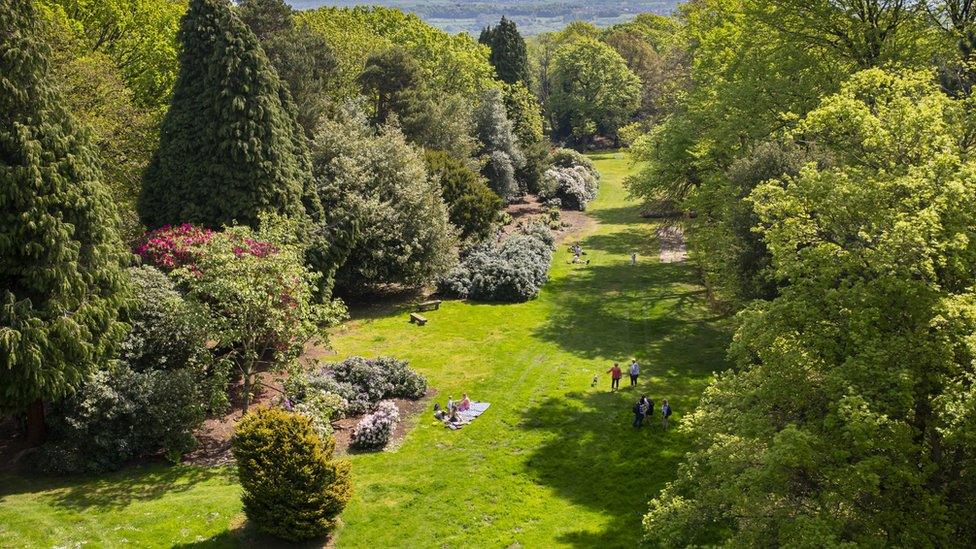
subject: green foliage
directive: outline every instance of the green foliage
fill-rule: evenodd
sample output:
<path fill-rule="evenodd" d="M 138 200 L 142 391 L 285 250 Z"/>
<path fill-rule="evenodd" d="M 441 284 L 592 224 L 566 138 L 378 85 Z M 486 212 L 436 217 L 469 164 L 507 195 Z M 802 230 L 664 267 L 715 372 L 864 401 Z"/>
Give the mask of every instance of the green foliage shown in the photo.
<path fill-rule="evenodd" d="M 130 327 L 130 331 L 120 347 L 120 358 L 136 371 L 157 370 L 171 370 L 185 367 L 197 361 L 203 361 L 207 334 L 207 320 L 198 306 L 184 299 L 173 282 L 162 272 L 151 266 L 129 268 L 128 274 L 135 294 L 125 312 L 124 319 Z"/>
<path fill-rule="evenodd" d="M 343 211 L 358 221 L 358 227 L 348 259 L 337 274 L 337 285 L 345 292 L 365 292 L 383 284 L 421 285 L 432 280 L 450 268 L 456 260 L 455 244 L 457 240 L 437 181 L 428 176 L 420 151 L 408 144 L 398 128 L 386 125 L 375 131 L 367 122 L 364 114 L 354 106 L 339 112 L 335 119 L 324 119 L 311 147 L 316 183 L 322 203 L 331 211 Z"/>
<path fill-rule="evenodd" d="M 265 56 L 255 36 L 231 11 L 225 0 L 193 0 L 183 20 L 179 35 L 181 44 L 180 71 L 170 107 L 162 123 L 159 148 L 147 169 L 139 202 L 140 217 L 149 228 L 188 222 L 214 227 L 235 223 L 256 226 L 262 213 L 302 217 L 307 207 L 314 216 L 320 214 L 312 188 L 304 135 L 294 118 L 288 93 Z"/>
<path fill-rule="evenodd" d="M 180 19 L 186 8 L 185 2 L 169 0 L 44 0 L 38 3 L 51 19 L 55 20 L 79 42 L 76 46 L 78 57 L 107 55 L 133 95 L 135 104 L 140 108 L 157 109 L 166 106 L 178 72 L 177 60 L 179 47 L 176 35 Z"/>
<path fill-rule="evenodd" d="M 448 207 L 450 221 L 458 229 L 462 240 L 482 240 L 490 235 L 494 220 L 504 203 L 484 182 L 477 173 L 469 168 L 461 161 L 441 151 L 425 151 L 425 159 L 427 170 L 431 177 L 439 182 L 443 198 Z"/>
<path fill-rule="evenodd" d="M 439 94 L 461 94 L 470 100 L 475 98 L 481 90 L 495 84 L 493 68 L 489 61 L 489 50 L 466 34 L 451 35 L 430 26 L 416 16 L 391 8 L 358 6 L 351 8 L 326 7 L 300 12 L 299 18 L 327 40 L 332 47 L 338 60 L 339 75 L 332 92 L 333 99 L 340 104 L 355 98 L 359 92 L 357 81 L 370 54 L 396 46 L 403 48 L 420 64 L 424 81 Z"/>
<path fill-rule="evenodd" d="M 303 128 L 307 136 L 312 136 L 319 119 L 327 110 L 330 104 L 329 93 L 338 72 L 338 61 L 325 38 L 314 32 L 305 23 L 297 24 L 292 8 L 280 0 L 244 0 L 235 11 L 241 19 L 255 34 L 261 42 L 262 47 L 278 75 L 290 92 L 297 120 Z"/>
<path fill-rule="evenodd" d="M 107 370 L 99 371 L 85 381 L 76 392 L 55 407 L 51 414 L 52 441 L 41 448 L 38 466 L 42 471 L 57 473 L 101 472 L 120 468 L 131 459 L 162 454 L 174 462 L 198 444 L 192 432 L 204 422 L 204 412 L 194 373 L 188 369 L 135 371 L 123 362 Z"/>
<path fill-rule="evenodd" d="M 60 83 L 62 102 L 80 124 L 90 130 L 93 151 L 97 154 L 103 181 L 118 208 L 122 224 L 122 238 L 128 241 L 142 233 L 136 209 L 136 202 L 140 189 L 142 176 L 156 146 L 158 129 L 161 113 L 158 105 L 142 105 L 112 58 L 101 50 L 91 51 L 83 38 L 76 35 L 70 19 L 56 16 L 61 13 L 53 10 L 44 27 L 46 41 L 52 45 L 51 69 L 52 81 Z"/>
<path fill-rule="evenodd" d="M 317 305 L 313 298 L 316 281 L 320 275 L 309 270 L 303 263 L 305 249 L 297 241 L 294 223 L 281 218 L 267 217 L 262 222 L 260 233 L 243 226 L 231 227 L 198 245 L 199 252 L 194 262 L 169 273 L 186 291 L 187 299 L 207 308 L 210 319 L 210 337 L 219 349 L 225 350 L 238 367 L 244 380 L 243 410 L 248 408 L 254 374 L 260 366 L 273 371 L 282 371 L 302 353 L 305 343 L 318 329 L 339 320 L 344 312 L 341 304 Z M 274 248 L 267 254 L 243 253 L 241 243 L 250 241 L 270 242 Z"/>
<path fill-rule="evenodd" d="M 280 409 L 263 408 L 248 414 L 238 423 L 232 443 L 232 447 L 243 492 L 241 498 L 246 516 L 262 530 L 288 541 L 299 541 L 328 535 L 335 527 L 337 519 L 351 497 L 352 488 L 349 462 L 332 459 L 335 440 L 331 436 L 323 440 L 315 432 L 309 419 Z"/>
<path fill-rule="evenodd" d="M 49 49 L 40 39 L 38 14 L 28 0 L 5 0 L 0 7 L 0 109 L 0 409 L 17 410 L 39 399 L 58 399 L 72 392 L 91 372 L 106 361 L 125 329 L 117 320 L 125 283 L 122 266 L 126 258 L 118 235 L 118 216 L 103 186 L 96 158 L 86 135 L 66 111 L 48 70 Z"/>
<path fill-rule="evenodd" d="M 493 28 L 489 26 L 484 29 L 479 37 L 479 42 L 488 46 L 491 51 L 490 60 L 499 79 L 508 84 L 522 83 L 527 84 L 529 80 L 529 71 L 525 41 L 519 33 L 514 22 L 503 16 L 498 25 Z"/>
<path fill-rule="evenodd" d="M 560 48 L 555 54 L 552 71 L 552 91 L 547 106 L 554 120 L 554 133 L 559 137 L 573 137 L 580 140 L 586 140 L 598 133 L 615 136 L 618 128 L 626 123 L 640 104 L 640 80 L 628 67 L 620 55 L 609 46 L 593 38 L 581 38 Z"/>
<path fill-rule="evenodd" d="M 936 87 L 929 72 L 889 72 L 873 69 L 858 73 L 799 122 L 790 136 L 801 143 L 817 143 L 836 163 L 829 165 L 808 164 L 795 175 L 786 174 L 759 185 L 751 195 L 776 277 L 789 282 L 772 301 L 755 303 L 743 313 L 731 351 L 740 369 L 716 377 L 689 422 L 700 444 L 677 480 L 654 501 L 645 522 L 652 540 L 669 545 L 712 543 L 717 532 L 728 545 L 801 544 L 813 539 L 822 544 L 873 544 L 880 538 L 893 545 L 948 545 L 975 535 L 969 515 L 974 503 L 974 481 L 961 473 L 976 461 L 972 334 L 976 321 L 974 305 L 976 169 L 956 131 L 966 112 Z"/>
<path fill-rule="evenodd" d="M 402 47 L 391 47 L 391 48 L 373 53 L 367 58 L 365 66 L 358 79 L 363 94 L 371 101 L 373 109 L 373 123 L 378 124 L 385 124 L 393 113 L 400 115 L 407 113 L 412 99 L 422 80 L 420 67 L 410 54 Z"/>
<path fill-rule="evenodd" d="M 295 25 L 293 11 L 291 7 L 282 0 L 243 0 L 236 6 L 236 12 L 241 21 L 246 24 L 259 40 L 265 43 L 274 37 L 292 29 Z"/>

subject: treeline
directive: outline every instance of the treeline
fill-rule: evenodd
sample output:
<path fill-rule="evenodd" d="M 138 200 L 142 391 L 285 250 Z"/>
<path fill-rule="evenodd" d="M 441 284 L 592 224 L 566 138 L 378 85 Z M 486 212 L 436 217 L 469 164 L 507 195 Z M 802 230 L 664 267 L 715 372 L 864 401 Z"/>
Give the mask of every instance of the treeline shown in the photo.
<path fill-rule="evenodd" d="M 968 1 L 890 1 L 700 0 L 683 5 L 666 70 L 668 83 L 655 116 L 631 147 L 645 169 L 628 181 L 630 192 L 648 201 L 647 209 L 692 211 L 690 250 L 717 305 L 739 314 L 730 354 L 735 368 L 714 378 L 686 425 L 698 443 L 672 483 L 654 499 L 644 521 L 649 541 L 662 545 L 833 546 L 961 546 L 976 538 L 976 394 L 973 335 L 976 324 L 976 171 L 973 106 L 976 12 Z"/>

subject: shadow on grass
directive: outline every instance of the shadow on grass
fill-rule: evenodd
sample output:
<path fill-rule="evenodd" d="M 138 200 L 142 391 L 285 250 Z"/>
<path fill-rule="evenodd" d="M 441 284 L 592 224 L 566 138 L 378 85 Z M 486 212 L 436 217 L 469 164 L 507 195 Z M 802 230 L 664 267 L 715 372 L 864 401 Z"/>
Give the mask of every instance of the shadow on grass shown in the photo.
<path fill-rule="evenodd" d="M 236 483 L 236 475 L 233 469 L 228 467 L 217 467 L 205 468 L 189 466 L 152 465 L 128 468 L 121 471 L 101 475 L 96 478 L 76 475 L 61 477 L 35 476 L 14 476 L 3 478 L 0 484 L 0 497 L 21 493 L 50 492 L 50 503 L 55 506 L 76 510 L 107 510 L 124 508 L 134 502 L 160 499 L 168 495 L 193 489 L 200 483 L 217 479 Z"/>
<path fill-rule="evenodd" d="M 249 548 L 268 548 L 272 549 L 279 548 L 306 549 L 329 547 L 330 538 L 326 536 L 300 542 L 288 542 L 275 537 L 261 531 L 252 523 L 245 519 L 242 525 L 224 531 L 202 540 L 188 543 L 173 545 L 174 548 L 236 548 L 240 547 Z"/>
<path fill-rule="evenodd" d="M 590 359 L 601 358 L 620 361 L 634 356 L 657 370 L 668 367 L 669 361 L 690 357 L 697 363 L 711 363 L 719 370 L 724 353 L 723 346 L 714 342 L 724 334 L 713 323 L 721 317 L 711 317 L 704 308 L 704 290 L 694 285 L 690 268 L 681 264 L 654 264 L 635 267 L 626 263 L 607 265 L 591 265 L 577 271 L 571 276 L 550 282 L 549 291 L 558 294 L 547 322 L 534 331 L 534 337 L 559 344 L 564 349 L 582 358 Z"/>

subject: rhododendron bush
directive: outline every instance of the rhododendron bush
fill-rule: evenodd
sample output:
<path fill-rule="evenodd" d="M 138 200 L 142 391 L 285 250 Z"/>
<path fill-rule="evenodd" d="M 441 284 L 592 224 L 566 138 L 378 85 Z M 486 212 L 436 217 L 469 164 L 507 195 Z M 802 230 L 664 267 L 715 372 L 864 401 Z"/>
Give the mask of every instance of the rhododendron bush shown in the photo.
<path fill-rule="evenodd" d="M 259 369 L 283 370 L 301 354 L 304 343 L 321 327 L 337 321 L 345 313 L 341 303 L 316 304 L 313 294 L 319 274 L 309 270 L 304 263 L 305 248 L 297 240 L 295 222 L 279 217 L 263 218 L 259 232 L 246 227 L 231 227 L 219 232 L 187 224 L 164 228 L 148 233 L 134 250 L 144 260 L 168 272 L 188 299 L 200 304 L 209 314 L 211 331 L 208 335 L 218 352 L 237 366 L 244 381 L 243 408 L 247 410 L 254 373 Z"/>
<path fill-rule="evenodd" d="M 219 233 L 209 229 L 186 223 L 175 227 L 168 225 L 145 234 L 134 248 L 134 253 L 142 258 L 143 262 L 150 264 L 162 270 L 167 271 L 186 266 L 195 265 L 214 237 L 228 239 L 232 242 L 235 255 L 249 254 L 259 257 L 265 257 L 275 252 L 276 248 L 271 244 L 246 235 L 240 235 L 233 232 Z"/>
<path fill-rule="evenodd" d="M 399 410 L 392 401 L 381 401 L 378 406 L 376 411 L 363 417 L 353 430 L 351 441 L 352 446 L 360 448 L 381 448 L 387 444 L 400 421 Z"/>

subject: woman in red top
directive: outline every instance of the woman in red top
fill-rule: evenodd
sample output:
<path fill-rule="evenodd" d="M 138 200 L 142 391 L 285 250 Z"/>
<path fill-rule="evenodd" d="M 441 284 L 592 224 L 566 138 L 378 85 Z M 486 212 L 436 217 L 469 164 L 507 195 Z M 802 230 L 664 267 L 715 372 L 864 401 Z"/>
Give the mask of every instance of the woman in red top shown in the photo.
<path fill-rule="evenodd" d="M 612 377 L 612 383 L 611 390 L 619 389 L 619 383 L 622 376 L 622 371 L 617 363 L 614 363 L 612 368 L 606 372 L 611 373 Z"/>

